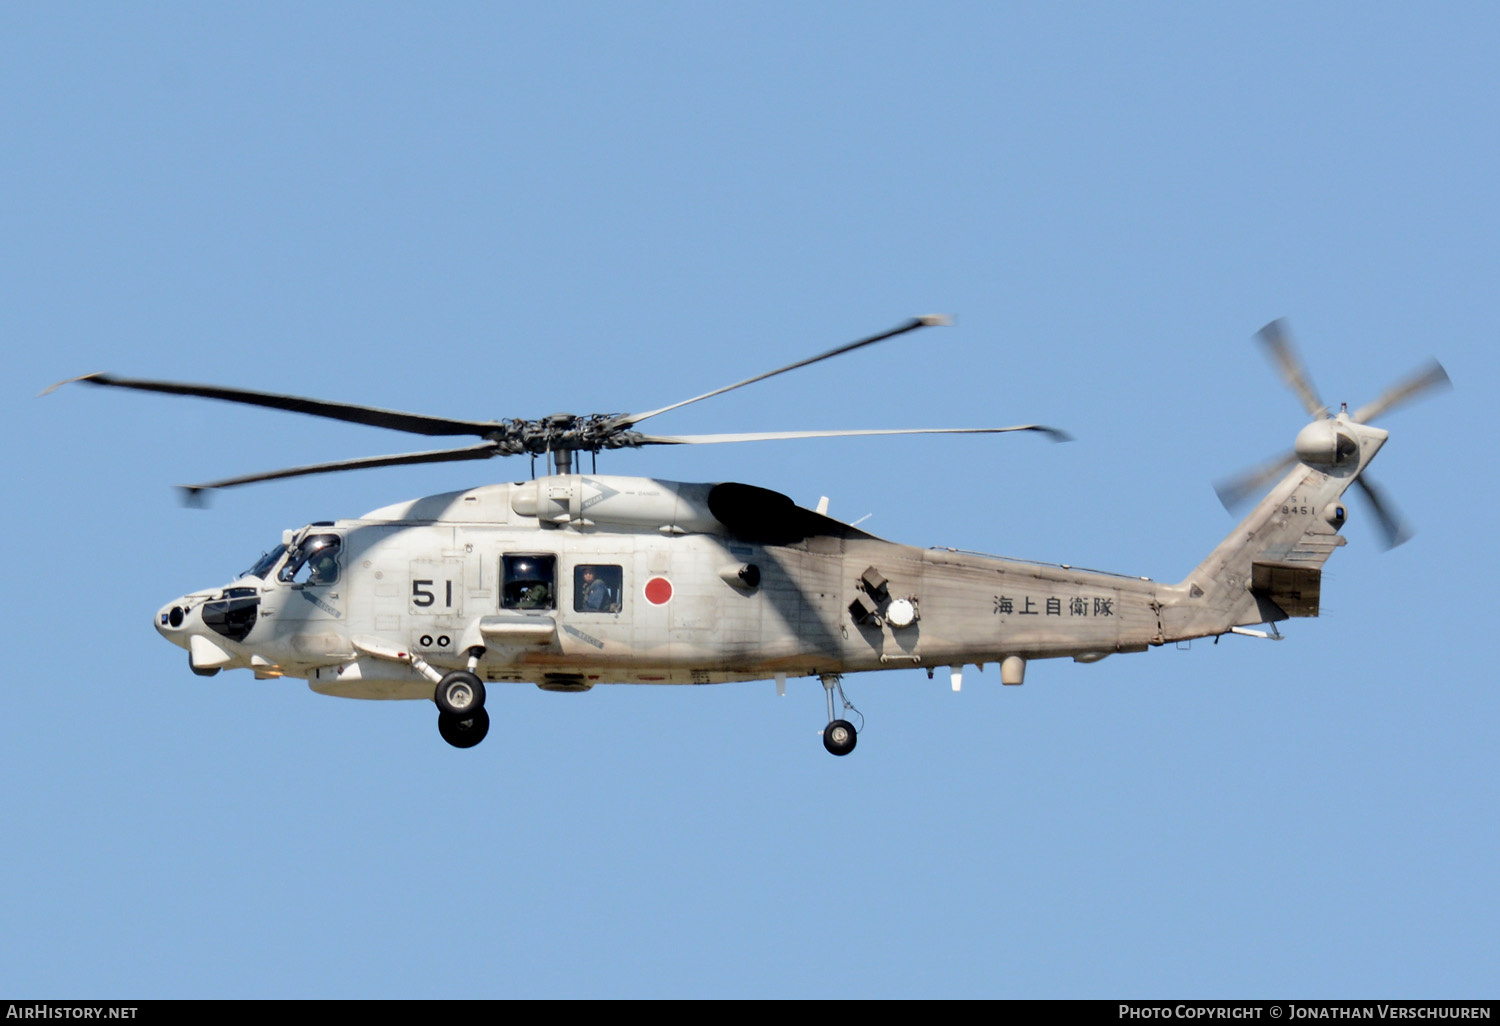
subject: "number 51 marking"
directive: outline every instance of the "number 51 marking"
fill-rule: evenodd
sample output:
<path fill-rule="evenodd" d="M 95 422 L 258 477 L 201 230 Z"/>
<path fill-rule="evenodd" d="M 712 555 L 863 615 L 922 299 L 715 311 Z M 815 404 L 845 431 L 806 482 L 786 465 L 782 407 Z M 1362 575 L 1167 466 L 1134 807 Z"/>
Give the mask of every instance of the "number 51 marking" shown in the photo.
<path fill-rule="evenodd" d="M 424 608 L 433 606 L 437 600 L 437 596 L 431 589 L 436 582 L 432 580 L 419 579 L 412 582 L 412 603 L 415 607 Z M 444 580 L 444 606 L 451 609 L 453 605 L 453 580 Z"/>

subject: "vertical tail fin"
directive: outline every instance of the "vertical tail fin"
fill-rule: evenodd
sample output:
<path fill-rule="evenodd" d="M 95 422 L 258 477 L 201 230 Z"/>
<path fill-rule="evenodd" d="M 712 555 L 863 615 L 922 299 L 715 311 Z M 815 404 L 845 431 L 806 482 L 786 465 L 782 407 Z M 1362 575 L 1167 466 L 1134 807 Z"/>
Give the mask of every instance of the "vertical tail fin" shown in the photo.
<path fill-rule="evenodd" d="M 1319 614 L 1321 566 L 1345 540 L 1338 532 L 1347 517 L 1342 493 L 1354 484 L 1388 437 L 1384 430 L 1355 422 L 1345 413 L 1336 418 L 1312 422 L 1298 438 L 1297 453 L 1300 460 L 1191 574 L 1179 584 L 1159 589 L 1164 640 L 1180 640 L 1223 633 L 1231 627 Z"/>

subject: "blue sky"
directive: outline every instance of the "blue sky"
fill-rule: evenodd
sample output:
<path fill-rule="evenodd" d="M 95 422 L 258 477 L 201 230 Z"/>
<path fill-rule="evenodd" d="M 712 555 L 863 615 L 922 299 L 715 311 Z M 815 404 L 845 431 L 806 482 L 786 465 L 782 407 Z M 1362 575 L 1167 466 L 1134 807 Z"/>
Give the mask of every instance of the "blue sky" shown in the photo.
<path fill-rule="evenodd" d="M 1496 566 L 1491 410 L 1496 384 L 1500 20 L 1488 5 L 656 4 L 631 5 L 13 5 L 0 9 L 0 328 L 6 341 L 6 672 L 1 743 L 0 993 L 63 997 L 1467 997 L 1499 990 L 1493 576 Z M 961 695 L 913 670 L 847 679 L 868 726 L 847 760 L 822 751 L 823 692 L 813 680 L 697 688 L 495 689 L 489 740 L 465 753 L 440 743 L 429 706 L 326 699 L 296 682 L 194 677 L 148 621 L 174 595 L 227 580 L 291 526 L 527 473 L 519 462 L 400 468 L 256 485 L 183 510 L 171 484 L 410 447 L 388 432 L 191 400 L 43 386 L 90 371 L 221 383 L 470 418 L 652 409 L 935 310 L 958 321 L 660 417 L 660 433 L 1054 423 L 1075 435 L 1067 446 L 1023 436 L 832 440 L 610 454 L 600 471 L 770 486 L 903 543 L 955 546 L 1180 580 L 1231 527 L 1210 483 L 1287 446 L 1305 418 L 1250 341 L 1256 328 L 1287 316 L 1325 400 L 1359 405 L 1431 354 L 1446 363 L 1455 391 L 1392 415 L 1374 474 L 1419 532 L 1385 554 L 1359 504 L 1324 578 L 1323 617 L 1290 623 L 1283 644 L 1236 638 L 1102 661 L 1033 663 L 1021 689 L 970 669 Z"/>

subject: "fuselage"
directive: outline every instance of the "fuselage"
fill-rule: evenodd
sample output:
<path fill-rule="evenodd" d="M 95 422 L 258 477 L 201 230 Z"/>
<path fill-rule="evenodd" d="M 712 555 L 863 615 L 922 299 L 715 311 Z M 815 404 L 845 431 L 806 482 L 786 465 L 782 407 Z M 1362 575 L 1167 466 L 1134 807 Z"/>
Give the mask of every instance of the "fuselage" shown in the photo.
<path fill-rule="evenodd" d="M 431 671 L 470 668 L 487 682 L 529 681 L 554 690 L 581 690 L 602 683 L 710 683 L 898 668 L 948 666 L 1063 656 L 1089 661 L 1163 642 L 1158 585 L 1147 579 L 887 542 L 753 486 L 692 484 L 609 476 L 563 475 L 434 496 L 287 533 L 280 546 L 233 583 L 176 599 L 157 613 L 157 630 L 185 649 L 198 672 L 246 666 L 262 677 L 301 677 L 321 693 L 360 698 L 432 698 Z"/>

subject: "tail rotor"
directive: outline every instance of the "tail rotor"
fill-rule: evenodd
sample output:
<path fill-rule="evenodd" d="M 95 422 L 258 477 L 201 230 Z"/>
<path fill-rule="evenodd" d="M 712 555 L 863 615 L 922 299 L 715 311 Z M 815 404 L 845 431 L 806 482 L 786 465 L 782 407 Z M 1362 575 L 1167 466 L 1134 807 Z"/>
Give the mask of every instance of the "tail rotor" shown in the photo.
<path fill-rule="evenodd" d="M 1222 503 L 1232 511 L 1260 492 L 1301 461 L 1306 462 L 1305 439 L 1329 438 L 1335 443 L 1329 451 L 1330 462 L 1338 463 L 1342 458 L 1336 441 L 1341 437 L 1336 427 L 1314 429 L 1312 425 L 1341 421 L 1365 424 L 1429 393 L 1451 388 L 1451 381 L 1439 362 L 1432 360 L 1350 415 L 1345 409 L 1330 417 L 1328 405 L 1322 401 L 1291 339 L 1284 320 L 1278 319 L 1264 326 L 1256 336 L 1287 387 L 1292 391 L 1313 421 L 1299 436 L 1298 448 L 1282 454 L 1232 478 L 1221 481 L 1215 486 Z M 1392 548 L 1406 542 L 1414 532 L 1383 492 L 1362 474 L 1355 481 L 1370 504 L 1386 548 Z"/>

